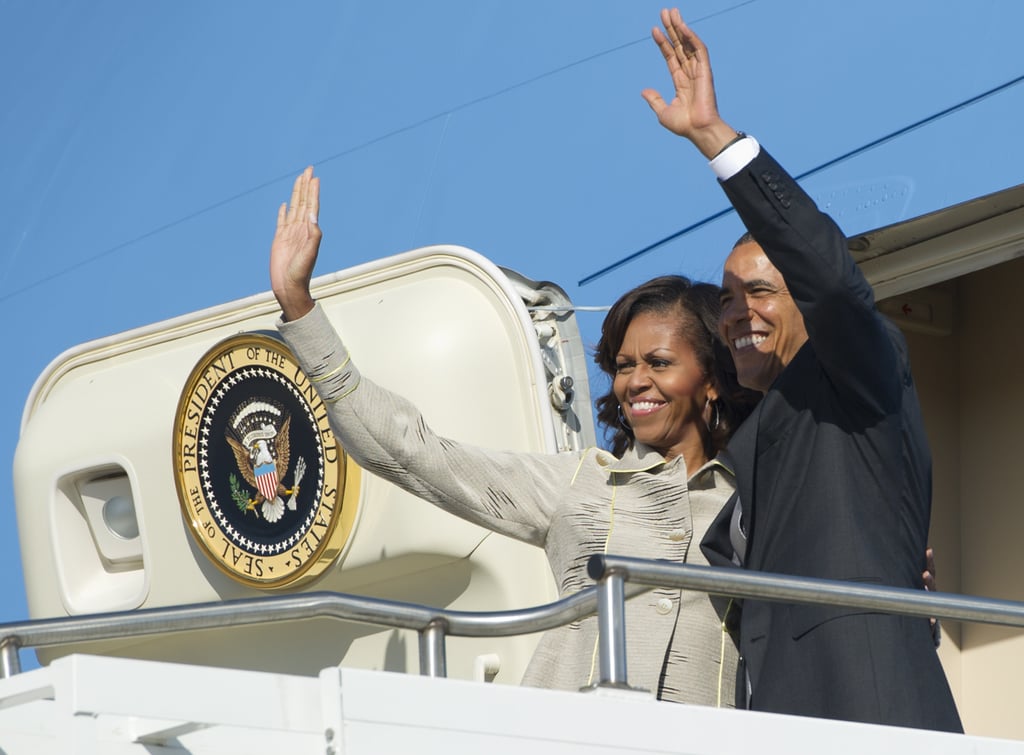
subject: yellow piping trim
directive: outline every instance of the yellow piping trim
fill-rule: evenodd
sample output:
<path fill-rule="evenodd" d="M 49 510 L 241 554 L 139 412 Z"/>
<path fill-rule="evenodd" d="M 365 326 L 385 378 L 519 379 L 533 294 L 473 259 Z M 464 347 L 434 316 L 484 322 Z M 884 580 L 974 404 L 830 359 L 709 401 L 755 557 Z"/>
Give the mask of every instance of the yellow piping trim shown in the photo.
<path fill-rule="evenodd" d="M 332 405 L 343 399 L 352 393 L 357 389 L 359 385 L 358 379 L 355 384 L 349 390 L 338 396 L 334 397 L 330 399 L 325 399 L 324 402 L 326 404 Z"/>
<path fill-rule="evenodd" d="M 612 493 L 610 505 L 610 514 L 607 537 L 604 544 L 603 553 L 607 554 L 613 529 L 614 521 L 615 503 L 617 487 L 613 476 L 612 487 Z M 596 659 L 598 654 L 599 644 L 599 637 L 595 637 L 595 641 L 592 656 L 592 660 L 590 672 L 587 684 L 587 686 L 593 685 L 593 679 L 596 666 Z"/>
<path fill-rule="evenodd" d="M 587 456 L 593 448 L 587 448 L 580 458 L 579 462 L 570 482 L 570 487 L 573 486 L 578 475 L 582 468 L 584 462 Z"/>
<path fill-rule="evenodd" d="M 349 363 L 351 359 L 350 355 L 347 355 L 344 361 L 337 367 L 324 375 L 317 377 L 311 377 L 310 382 L 316 383 L 325 381 L 326 380 L 346 367 Z"/>
<path fill-rule="evenodd" d="M 726 609 L 724 613 L 721 625 L 722 631 L 720 654 L 720 664 L 718 678 L 716 707 L 722 707 L 722 693 L 724 673 L 724 659 L 726 647 L 726 636 L 728 635 L 727 624 L 728 615 L 733 605 L 733 599 L 730 599 Z"/>

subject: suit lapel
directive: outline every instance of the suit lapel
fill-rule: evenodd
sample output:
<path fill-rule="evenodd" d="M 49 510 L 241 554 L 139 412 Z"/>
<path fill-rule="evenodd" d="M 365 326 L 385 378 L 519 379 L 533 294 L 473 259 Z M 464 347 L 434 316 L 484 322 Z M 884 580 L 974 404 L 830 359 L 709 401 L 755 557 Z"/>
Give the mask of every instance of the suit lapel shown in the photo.
<path fill-rule="evenodd" d="M 746 566 L 751 566 L 750 560 L 754 543 L 755 513 L 755 499 L 754 495 L 755 485 L 757 441 L 760 418 L 764 401 L 757 405 L 752 413 L 735 432 L 728 446 L 729 455 L 734 460 L 738 495 L 747 537 L 747 551 Z"/>

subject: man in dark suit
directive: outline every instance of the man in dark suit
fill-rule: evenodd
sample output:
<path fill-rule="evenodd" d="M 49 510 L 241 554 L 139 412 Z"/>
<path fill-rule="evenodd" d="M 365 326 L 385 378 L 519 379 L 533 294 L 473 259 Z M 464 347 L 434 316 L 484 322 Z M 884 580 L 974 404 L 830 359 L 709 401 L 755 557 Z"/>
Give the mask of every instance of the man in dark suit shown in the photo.
<path fill-rule="evenodd" d="M 719 117 L 707 49 L 675 11 L 661 13 L 665 31 L 655 28 L 653 36 L 666 59 L 676 93 L 669 104 L 651 89 L 642 94 L 667 129 L 690 140 L 707 158 L 749 233 L 736 244 L 724 266 L 720 331 L 732 352 L 741 384 L 765 393 L 761 403 L 730 443 L 738 480 L 739 515 L 720 517 L 747 569 L 920 588 L 930 514 L 931 460 L 903 337 L 875 308 L 872 290 L 848 253 L 845 236 L 755 140 L 733 130 Z M 953 731 L 963 731 L 926 619 L 898 617 L 852 609 L 746 600 L 742 614 L 739 642 L 746 669 L 739 704 L 759 710 Z"/>

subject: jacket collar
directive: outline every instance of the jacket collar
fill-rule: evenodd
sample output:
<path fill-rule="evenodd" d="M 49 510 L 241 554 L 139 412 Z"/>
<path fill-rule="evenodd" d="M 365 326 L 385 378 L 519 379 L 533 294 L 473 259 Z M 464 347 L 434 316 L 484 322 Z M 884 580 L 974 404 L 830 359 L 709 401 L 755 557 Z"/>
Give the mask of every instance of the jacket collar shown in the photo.
<path fill-rule="evenodd" d="M 632 447 L 626 450 L 620 459 L 607 452 L 602 452 L 599 457 L 599 462 L 604 469 L 609 472 L 622 473 L 649 471 L 659 466 L 669 464 L 682 464 L 681 457 L 668 462 L 658 451 L 640 442 L 635 442 Z M 731 475 L 733 474 L 731 458 L 725 452 L 705 463 L 701 468 L 688 473 L 687 477 L 692 477 L 706 470 L 716 466 L 723 469 Z"/>
<path fill-rule="evenodd" d="M 607 471 L 626 473 L 630 472 L 647 471 L 667 463 L 664 457 L 656 450 L 639 442 L 634 442 L 633 446 L 625 451 L 620 459 L 608 454 L 604 466 Z"/>

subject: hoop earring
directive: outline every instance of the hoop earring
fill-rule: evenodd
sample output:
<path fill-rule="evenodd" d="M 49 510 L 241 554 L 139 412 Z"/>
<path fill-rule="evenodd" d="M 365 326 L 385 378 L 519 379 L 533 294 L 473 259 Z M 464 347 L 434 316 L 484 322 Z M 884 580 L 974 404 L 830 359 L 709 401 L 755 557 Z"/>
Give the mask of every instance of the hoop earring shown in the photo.
<path fill-rule="evenodd" d="M 721 412 L 717 400 L 713 401 L 708 396 L 705 405 L 705 410 L 707 410 L 710 405 L 712 411 L 710 421 L 706 421 L 706 425 L 709 432 L 713 433 L 718 430 L 721 422 Z"/>
<path fill-rule="evenodd" d="M 627 430 L 632 430 L 631 426 L 626 419 L 624 415 L 620 404 L 617 408 L 617 418 L 620 425 Z"/>

